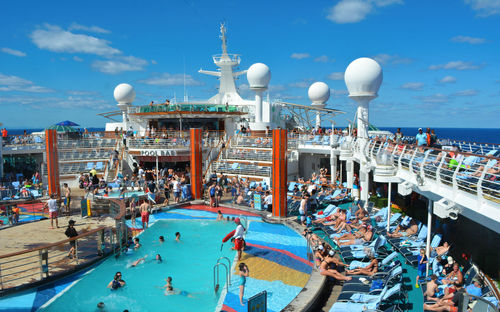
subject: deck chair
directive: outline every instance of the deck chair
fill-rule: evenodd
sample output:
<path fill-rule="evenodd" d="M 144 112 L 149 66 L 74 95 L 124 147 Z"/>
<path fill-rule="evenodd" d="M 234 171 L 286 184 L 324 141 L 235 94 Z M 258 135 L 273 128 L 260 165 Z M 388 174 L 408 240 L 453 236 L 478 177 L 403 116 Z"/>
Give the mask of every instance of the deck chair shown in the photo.
<path fill-rule="evenodd" d="M 425 248 L 425 242 L 423 242 L 421 246 L 411 249 L 410 248 L 406 249 L 401 249 L 400 251 L 407 261 L 413 265 L 417 265 L 417 260 L 420 248 Z M 432 240 L 430 245 L 432 250 L 432 248 L 434 248 L 438 247 L 441 241 L 442 237 L 440 234 L 435 234 Z M 430 262 L 434 259 L 431 257 Z"/>
<path fill-rule="evenodd" d="M 89 170 L 93 169 L 94 165 L 94 162 L 88 162 L 86 165 L 85 170 Z"/>
<path fill-rule="evenodd" d="M 385 288 L 378 295 L 366 294 L 360 294 L 352 293 L 349 301 L 337 301 L 328 312 L 343 312 L 347 311 L 352 312 L 360 312 L 365 311 L 368 309 L 377 309 L 382 303 L 386 301 L 390 298 L 396 295 L 401 293 L 401 284 L 397 284 L 389 289 Z"/>
<path fill-rule="evenodd" d="M 392 238 L 387 241 L 391 244 L 391 245 L 397 249 L 398 249 L 405 246 L 406 245 L 411 248 L 412 246 L 419 247 L 422 243 L 422 242 L 426 240 L 427 234 L 427 227 L 424 223 L 420 229 L 416 236 L 404 237 Z"/>
<path fill-rule="evenodd" d="M 98 171 L 103 170 L 103 162 L 97 162 L 96 165 L 95 169 Z"/>
<path fill-rule="evenodd" d="M 384 276 L 391 275 L 395 276 L 397 275 L 401 275 L 402 273 L 402 267 L 400 263 L 399 263 L 391 267 L 389 266 L 384 267 L 376 273 L 374 275 L 370 276 L 358 275 L 352 276 L 352 279 L 348 281 L 344 281 L 344 285 L 351 284 L 363 284 L 367 282 L 371 284 L 372 281 L 376 279 L 382 279 L 386 277 Z"/>
<path fill-rule="evenodd" d="M 344 293 L 349 293 L 353 292 L 362 293 L 369 293 L 374 281 L 382 281 L 382 285 L 390 287 L 396 283 L 401 281 L 401 277 L 403 272 L 402 265 L 397 265 L 399 266 L 395 266 L 393 270 L 391 270 L 389 274 L 382 275 L 375 278 L 365 278 L 365 282 L 351 283 L 344 283 L 343 287 L 339 296 L 338 301 L 342 297 Z"/>

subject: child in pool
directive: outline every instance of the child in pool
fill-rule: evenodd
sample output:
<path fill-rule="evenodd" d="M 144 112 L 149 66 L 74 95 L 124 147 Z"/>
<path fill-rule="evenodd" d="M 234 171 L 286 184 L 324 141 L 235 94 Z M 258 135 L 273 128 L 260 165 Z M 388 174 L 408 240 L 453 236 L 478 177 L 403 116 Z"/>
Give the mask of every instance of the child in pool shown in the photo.
<path fill-rule="evenodd" d="M 239 284 L 240 291 L 239 295 L 240 303 L 243 307 L 244 305 L 243 300 L 244 290 L 246 282 L 246 277 L 250 276 L 249 275 L 249 271 L 248 266 L 244 263 L 243 262 L 239 264 L 239 273 L 240 277 Z"/>

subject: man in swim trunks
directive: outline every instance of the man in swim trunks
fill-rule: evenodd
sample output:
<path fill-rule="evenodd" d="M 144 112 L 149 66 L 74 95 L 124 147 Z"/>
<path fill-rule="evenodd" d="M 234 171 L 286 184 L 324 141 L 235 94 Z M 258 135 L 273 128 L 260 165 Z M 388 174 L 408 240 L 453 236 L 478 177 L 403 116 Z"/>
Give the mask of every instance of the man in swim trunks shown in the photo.
<path fill-rule="evenodd" d="M 44 208 L 48 208 L 51 221 L 51 228 L 54 229 L 53 224 L 53 223 L 55 219 L 56 227 L 57 229 L 58 227 L 58 218 L 57 220 L 58 214 L 58 209 L 57 200 L 55 194 L 53 194 L 49 197 L 51 198 L 45 203 Z"/>
<path fill-rule="evenodd" d="M 238 254 L 238 261 L 240 261 L 243 248 L 244 248 L 244 241 L 243 236 L 245 229 L 241 223 L 239 218 L 236 218 L 234 221 L 237 225 L 235 232 L 233 236 L 234 242 L 234 249 L 237 250 Z"/>
<path fill-rule="evenodd" d="M 142 225 L 143 225 L 143 230 L 148 227 L 149 219 L 149 213 L 150 206 L 148 202 L 146 201 L 145 201 L 141 204 L 140 208 Z"/>
<path fill-rule="evenodd" d="M 437 296 L 439 291 L 437 283 L 437 278 L 438 278 L 436 274 L 432 274 L 431 276 L 431 280 L 427 283 L 426 291 L 424 294 L 424 301 L 428 301 L 432 300 L 433 301 L 437 301 L 439 300 Z"/>

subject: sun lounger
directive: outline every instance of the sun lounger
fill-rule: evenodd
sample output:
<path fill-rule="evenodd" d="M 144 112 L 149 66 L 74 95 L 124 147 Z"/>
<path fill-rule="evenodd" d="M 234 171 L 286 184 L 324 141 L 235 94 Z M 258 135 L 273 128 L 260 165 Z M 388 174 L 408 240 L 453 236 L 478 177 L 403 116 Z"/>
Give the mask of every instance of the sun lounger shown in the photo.
<path fill-rule="evenodd" d="M 381 294 L 375 295 L 359 294 L 353 293 L 349 301 L 337 301 L 328 312 L 343 312 L 347 311 L 352 312 L 359 312 L 376 309 L 384 302 L 390 298 L 396 295 L 401 294 L 401 284 L 397 284 L 389 289 L 384 289 L 386 290 L 379 293 Z"/>

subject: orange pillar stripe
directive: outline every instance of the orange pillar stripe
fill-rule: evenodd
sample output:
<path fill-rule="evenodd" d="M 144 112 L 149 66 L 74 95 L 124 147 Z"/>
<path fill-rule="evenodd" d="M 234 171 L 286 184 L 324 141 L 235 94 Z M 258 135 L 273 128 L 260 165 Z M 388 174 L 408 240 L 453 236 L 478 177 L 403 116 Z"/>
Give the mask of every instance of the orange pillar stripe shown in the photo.
<path fill-rule="evenodd" d="M 202 148 L 201 129 L 190 129 L 190 140 L 191 154 L 190 158 L 191 174 L 191 189 L 192 195 L 194 199 L 201 199 L 202 191 Z"/>
<path fill-rule="evenodd" d="M 58 159 L 57 138 L 57 134 L 56 130 L 51 129 L 45 131 L 46 145 L 47 170 L 48 182 L 48 187 L 49 195 L 54 194 L 60 197 L 60 193 L 59 164 Z"/>
<path fill-rule="evenodd" d="M 278 217 L 286 217 L 287 213 L 287 199 L 286 201 L 287 193 L 287 130 L 281 129 L 275 129 L 273 132 L 273 147 L 272 149 L 273 153 L 272 176 L 273 198 L 273 216 Z"/>

